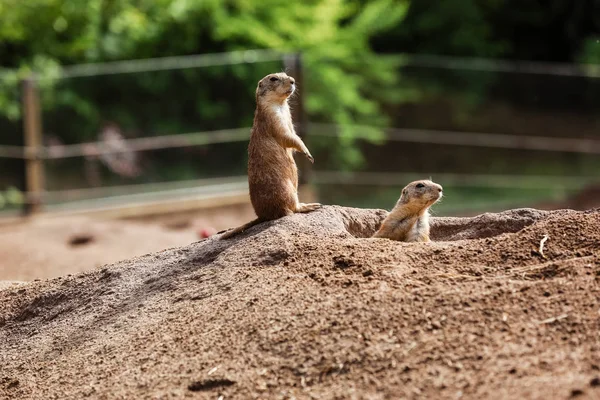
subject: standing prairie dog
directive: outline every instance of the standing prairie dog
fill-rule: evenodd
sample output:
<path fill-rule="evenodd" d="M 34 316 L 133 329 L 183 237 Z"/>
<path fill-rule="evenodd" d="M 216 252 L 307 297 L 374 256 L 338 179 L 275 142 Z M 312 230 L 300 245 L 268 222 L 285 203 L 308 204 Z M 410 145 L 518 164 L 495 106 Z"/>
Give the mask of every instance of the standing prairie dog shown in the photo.
<path fill-rule="evenodd" d="M 301 139 L 295 132 L 287 99 L 295 92 L 295 79 L 284 73 L 269 74 L 259 81 L 256 93 L 256 110 L 248 150 L 248 178 L 251 203 L 258 218 L 248 223 L 223 234 L 220 239 L 227 239 L 259 223 L 298 213 L 303 213 L 313 211 L 320 207 L 319 203 L 301 204 L 298 199 L 298 171 L 293 155 L 294 150 L 302 153 L 313 163 L 313 157 Z"/>
<path fill-rule="evenodd" d="M 391 212 L 384 220 L 379 230 L 375 233 L 373 237 L 378 238 L 387 238 L 392 240 L 410 242 L 430 242 L 429 234 L 430 230 L 429 223 L 429 207 L 439 200 L 442 196 L 442 186 L 429 180 L 421 180 L 412 182 L 406 186 L 403 190 L 400 198 Z"/>

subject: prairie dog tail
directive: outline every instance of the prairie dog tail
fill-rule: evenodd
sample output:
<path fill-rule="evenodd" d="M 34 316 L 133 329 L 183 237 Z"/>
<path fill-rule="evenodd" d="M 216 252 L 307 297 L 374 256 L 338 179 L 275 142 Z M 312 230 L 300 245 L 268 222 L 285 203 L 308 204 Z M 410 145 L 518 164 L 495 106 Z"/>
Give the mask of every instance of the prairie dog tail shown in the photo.
<path fill-rule="evenodd" d="M 260 218 L 251 221 L 243 225 L 225 232 L 221 235 L 220 240 L 226 240 L 244 231 L 249 228 L 262 222 L 264 222 L 264 220 Z"/>

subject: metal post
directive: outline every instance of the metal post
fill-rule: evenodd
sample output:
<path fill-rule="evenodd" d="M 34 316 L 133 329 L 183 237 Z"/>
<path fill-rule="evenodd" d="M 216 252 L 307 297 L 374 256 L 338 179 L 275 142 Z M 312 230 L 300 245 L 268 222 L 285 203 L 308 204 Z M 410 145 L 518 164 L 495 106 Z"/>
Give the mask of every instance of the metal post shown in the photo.
<path fill-rule="evenodd" d="M 303 141 L 307 142 L 307 124 L 304 103 L 304 99 L 306 95 L 306 82 L 304 78 L 302 56 L 300 53 L 293 53 L 285 56 L 284 61 L 284 66 L 287 74 L 295 78 L 298 89 L 291 102 L 292 117 L 295 127 L 296 133 L 301 137 Z M 308 183 L 311 167 L 311 163 L 304 157 L 298 158 L 299 170 L 299 184 L 303 185 Z"/>
<path fill-rule="evenodd" d="M 32 77 L 22 81 L 22 101 L 24 142 L 25 150 L 25 180 L 26 196 L 24 208 L 25 214 L 29 215 L 40 211 L 42 207 L 42 202 L 41 197 L 44 190 L 44 177 L 43 162 L 41 158 L 42 142 L 41 112 L 40 105 L 39 92 L 35 81 Z"/>

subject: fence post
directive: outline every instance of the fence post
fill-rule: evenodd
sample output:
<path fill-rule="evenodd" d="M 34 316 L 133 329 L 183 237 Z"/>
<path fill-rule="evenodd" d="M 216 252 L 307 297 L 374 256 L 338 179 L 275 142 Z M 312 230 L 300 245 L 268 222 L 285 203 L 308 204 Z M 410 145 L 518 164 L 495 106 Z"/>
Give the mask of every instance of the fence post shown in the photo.
<path fill-rule="evenodd" d="M 29 215 L 41 211 L 42 205 L 42 195 L 44 191 L 44 178 L 43 161 L 41 157 L 41 152 L 43 148 L 42 137 L 42 125 L 39 92 L 34 77 L 30 77 L 22 81 L 22 96 L 23 128 L 25 152 L 25 185 L 26 193 L 24 205 L 24 214 Z"/>
<path fill-rule="evenodd" d="M 298 89 L 291 102 L 292 117 L 295 127 L 296 133 L 301 137 L 303 141 L 307 142 L 307 122 L 304 101 L 306 94 L 306 85 L 303 72 L 303 62 L 301 53 L 287 54 L 284 58 L 284 67 L 287 74 L 295 78 Z M 300 173 L 299 180 L 299 184 L 303 185 L 309 182 L 311 167 L 311 163 L 304 157 L 300 157 L 298 161 Z"/>

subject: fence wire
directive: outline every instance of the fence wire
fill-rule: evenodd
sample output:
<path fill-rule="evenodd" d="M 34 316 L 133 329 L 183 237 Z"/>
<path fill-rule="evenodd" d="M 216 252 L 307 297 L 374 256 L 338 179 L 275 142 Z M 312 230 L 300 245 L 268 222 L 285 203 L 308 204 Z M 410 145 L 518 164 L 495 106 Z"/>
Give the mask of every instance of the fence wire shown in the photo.
<path fill-rule="evenodd" d="M 429 55 L 411 54 L 401 55 L 390 56 L 390 58 L 396 60 L 403 66 L 408 66 L 458 70 L 466 70 L 488 72 L 498 72 L 528 74 L 594 78 L 600 78 L 600 65 L 590 64 L 542 63 L 544 62 L 520 61 L 514 61 L 495 59 L 473 58 Z"/>
<path fill-rule="evenodd" d="M 478 187 L 528 189 L 549 189 L 558 188 L 576 191 L 586 184 L 599 180 L 594 176 L 564 176 L 542 175 L 522 175 L 488 174 L 440 173 L 430 173 L 428 177 L 415 172 L 397 173 L 373 172 L 313 171 L 313 181 L 318 184 L 343 185 L 348 184 L 370 186 L 403 186 L 408 182 L 420 179 L 430 178 L 436 181 L 442 182 L 446 185 L 456 187 Z"/>
<path fill-rule="evenodd" d="M 46 146 L 36 149 L 24 147 L 0 145 L 0 158 L 53 160 L 67 158 L 96 156 L 133 151 L 146 151 L 248 141 L 251 127 L 125 139 L 125 148 L 114 148 L 100 142 L 91 142 L 68 145 Z M 385 133 L 384 141 L 421 143 L 489 148 L 514 149 L 563 153 L 600 154 L 600 140 L 592 139 L 489 133 L 398 128 L 382 129 Z M 236 52 L 122 61 L 105 63 L 64 66 L 55 76 L 37 76 L 37 80 L 57 80 L 61 79 L 195 68 L 287 60 L 297 55 L 271 50 L 248 50 Z M 600 65 L 582 65 L 468 58 L 409 54 L 398 56 L 383 56 L 397 61 L 399 66 L 511 73 L 593 78 L 600 78 Z M 454 174 L 434 174 L 433 178 L 455 186 L 510 188 L 552 188 L 558 186 L 567 189 L 579 189 L 583 185 L 595 181 L 596 177 L 567 177 L 557 176 Z M 213 186 L 217 188 L 221 185 L 235 185 L 239 183 L 212 181 L 199 181 L 174 184 L 170 182 L 157 183 L 150 186 L 134 185 L 123 185 L 118 188 L 102 188 L 80 189 L 43 193 L 46 200 L 62 200 L 79 197 L 103 195 L 112 191 L 123 196 L 135 195 L 138 190 L 167 191 L 184 191 L 187 184 Z M 313 171 L 314 182 L 318 184 L 342 184 L 400 186 L 409 181 L 423 176 L 411 173 L 391 173 L 363 172 L 350 174 L 337 171 Z M 307 129 L 309 136 L 337 137 L 341 135 L 341 126 L 334 124 L 308 123 Z M 374 127 L 364 126 L 350 126 L 354 131 L 354 138 L 367 141 Z M 16 71 L 0 69 L 0 78 Z M 40 194 L 28 193 L 27 198 Z M 232 177 L 236 182 L 241 177 Z"/>
<path fill-rule="evenodd" d="M 38 77 L 38 79 L 57 79 L 133 73 L 195 68 L 212 66 L 229 65 L 283 60 L 294 54 L 268 49 L 251 49 L 251 50 L 206 54 L 154 58 L 137 60 L 129 60 L 101 63 L 94 63 L 63 66 L 57 76 L 49 77 Z M 382 55 L 381 57 L 396 61 L 398 65 L 431 68 L 528 74 L 596 78 L 600 78 L 600 65 L 590 64 L 578 64 L 556 63 L 465 57 L 442 56 L 421 54 L 403 54 L 399 55 Z M 0 68 L 0 79 L 11 73 L 15 73 L 13 69 Z"/>
<path fill-rule="evenodd" d="M 293 54 L 267 49 L 250 50 L 183 56 L 165 57 L 135 60 L 129 60 L 100 63 L 81 64 L 61 67 L 57 75 L 35 75 L 34 78 L 39 81 L 44 80 L 52 80 L 72 78 L 136 73 L 187 69 L 216 66 L 245 64 L 284 60 L 288 57 L 293 57 Z M 16 71 L 8 69 L 0 69 L 0 79 Z"/>
<path fill-rule="evenodd" d="M 384 141 L 392 141 L 450 145 L 529 150 L 591 154 L 600 154 L 600 140 L 572 138 L 562 138 L 538 136 L 467 132 L 417 129 L 390 128 L 386 130 Z M 310 132 L 311 136 L 323 136 L 336 137 L 340 135 L 339 130 L 342 126 L 333 124 L 309 124 L 316 129 Z M 369 132 L 373 131 L 374 127 L 353 125 L 349 127 L 355 130 L 354 137 L 361 139 L 369 139 Z"/>
<path fill-rule="evenodd" d="M 95 156 L 133 151 L 142 151 L 189 147 L 220 143 L 243 142 L 249 139 L 251 127 L 234 129 L 229 129 L 128 139 L 123 139 L 126 147 L 112 147 L 101 142 L 91 142 L 69 145 L 57 145 L 44 147 L 38 151 L 24 147 L 0 145 L 0 158 L 26 158 L 57 159 L 87 156 Z M 511 149 L 589 154 L 600 154 L 600 140 L 591 139 L 519 135 L 417 129 L 389 128 L 384 130 L 386 134 L 382 141 L 404 142 Z M 342 126 L 333 124 L 309 123 L 308 128 L 309 136 L 339 137 Z M 368 140 L 372 131 L 377 128 L 369 126 L 352 125 L 354 138 L 361 140 Z"/>

